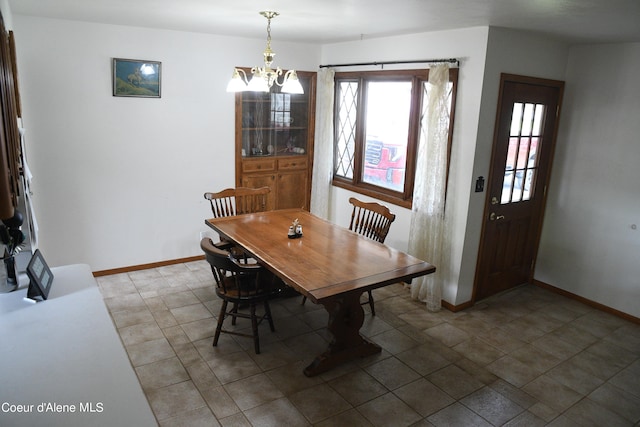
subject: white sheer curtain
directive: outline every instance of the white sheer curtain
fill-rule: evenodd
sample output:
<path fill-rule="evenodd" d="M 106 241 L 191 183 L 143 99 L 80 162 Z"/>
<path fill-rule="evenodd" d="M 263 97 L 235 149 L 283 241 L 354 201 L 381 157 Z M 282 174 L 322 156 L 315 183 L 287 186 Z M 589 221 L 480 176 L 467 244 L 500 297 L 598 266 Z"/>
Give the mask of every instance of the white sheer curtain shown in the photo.
<path fill-rule="evenodd" d="M 428 311 L 437 311 L 441 308 L 442 286 L 448 267 L 448 257 L 443 255 L 448 245 L 449 233 L 444 210 L 447 173 L 447 152 L 449 121 L 448 85 L 449 68 L 448 64 L 437 64 L 429 69 L 428 102 L 427 109 L 423 112 L 420 141 L 418 150 L 409 243 L 409 253 L 436 266 L 436 273 L 415 279 L 411 286 L 411 297 L 426 302 Z"/>
<path fill-rule="evenodd" d="M 332 178 L 333 156 L 333 114 L 334 92 L 334 70 L 327 68 L 323 68 L 318 72 L 316 94 L 316 117 L 314 153 L 311 199 L 311 213 L 328 220 L 329 214 L 329 198 Z"/>

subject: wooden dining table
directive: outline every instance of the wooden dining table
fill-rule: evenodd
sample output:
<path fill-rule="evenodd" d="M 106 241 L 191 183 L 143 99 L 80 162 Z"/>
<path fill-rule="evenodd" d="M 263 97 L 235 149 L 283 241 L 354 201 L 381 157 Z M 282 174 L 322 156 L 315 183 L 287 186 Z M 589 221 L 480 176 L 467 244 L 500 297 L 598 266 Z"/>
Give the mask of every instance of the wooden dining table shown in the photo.
<path fill-rule="evenodd" d="M 364 311 L 360 303 L 360 296 L 364 292 L 432 273 L 436 267 L 427 262 L 385 245 L 366 238 L 354 232 L 299 209 L 286 209 L 219 218 L 208 219 L 204 222 L 226 239 L 241 247 L 249 254 L 288 285 L 313 302 L 322 305 L 329 314 L 328 329 L 334 337 L 325 352 L 317 356 L 313 362 L 303 370 L 305 375 L 314 376 L 352 359 L 380 353 L 381 348 L 360 335 L 359 331 L 364 321 Z M 289 228 L 296 219 L 302 227 L 302 237 L 288 238 Z"/>

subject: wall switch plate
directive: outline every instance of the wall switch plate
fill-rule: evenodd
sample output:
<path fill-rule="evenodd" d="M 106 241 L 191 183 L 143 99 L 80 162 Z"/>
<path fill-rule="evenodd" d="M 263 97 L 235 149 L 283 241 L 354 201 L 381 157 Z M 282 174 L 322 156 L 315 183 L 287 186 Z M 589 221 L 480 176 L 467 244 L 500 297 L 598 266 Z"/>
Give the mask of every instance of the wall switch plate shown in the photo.
<path fill-rule="evenodd" d="M 483 176 L 479 176 L 476 181 L 475 186 L 475 192 L 483 192 L 484 188 L 484 178 Z"/>

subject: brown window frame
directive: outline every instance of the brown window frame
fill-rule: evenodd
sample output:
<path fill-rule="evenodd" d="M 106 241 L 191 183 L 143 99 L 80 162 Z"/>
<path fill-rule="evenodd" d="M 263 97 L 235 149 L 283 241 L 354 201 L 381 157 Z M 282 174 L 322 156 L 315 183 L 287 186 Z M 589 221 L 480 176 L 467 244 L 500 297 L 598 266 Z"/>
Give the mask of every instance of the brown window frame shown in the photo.
<path fill-rule="evenodd" d="M 411 208 L 413 195 L 417 152 L 420 135 L 420 126 L 423 98 L 423 83 L 428 82 L 428 70 L 422 69 L 414 70 L 388 70 L 345 72 L 336 72 L 334 79 L 335 84 L 334 125 L 334 151 L 337 144 L 338 136 L 337 122 L 339 104 L 338 99 L 341 81 L 358 83 L 357 105 L 354 155 L 353 160 L 353 178 L 336 175 L 336 162 L 337 154 L 334 155 L 333 176 L 332 185 L 403 207 Z M 405 182 L 403 191 L 396 191 L 363 181 L 363 161 L 366 139 L 364 128 L 366 109 L 359 107 L 365 105 L 367 83 L 373 81 L 412 81 L 412 87 L 409 128 L 405 172 Z M 452 83 L 451 105 L 448 141 L 447 169 L 449 169 L 458 78 L 458 68 L 450 68 L 449 73 L 449 82 Z"/>

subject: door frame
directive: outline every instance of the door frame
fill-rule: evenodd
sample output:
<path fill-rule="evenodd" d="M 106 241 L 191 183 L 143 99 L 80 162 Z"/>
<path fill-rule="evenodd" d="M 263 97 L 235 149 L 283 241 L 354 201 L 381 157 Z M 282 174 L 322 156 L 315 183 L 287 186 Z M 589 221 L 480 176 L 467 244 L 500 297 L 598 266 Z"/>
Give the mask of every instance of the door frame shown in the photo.
<path fill-rule="evenodd" d="M 546 206 L 546 202 L 555 153 L 555 149 L 560 121 L 560 117 L 565 83 L 563 81 L 511 74 L 501 72 L 499 91 L 497 103 L 491 154 L 484 206 L 482 214 L 482 224 L 478 250 L 471 303 L 475 304 L 481 279 L 483 250 L 487 231 L 487 220 L 492 209 L 490 185 L 494 178 L 494 158 L 496 154 L 499 133 L 500 117 L 503 106 L 504 88 L 506 83 L 528 84 L 551 87 L 558 89 L 558 101 L 556 115 L 556 123 L 553 133 L 549 158 L 544 177 L 545 186 L 539 212 L 535 222 L 536 232 L 534 243 L 531 268 L 526 283 L 532 283 L 536 264 Z"/>

